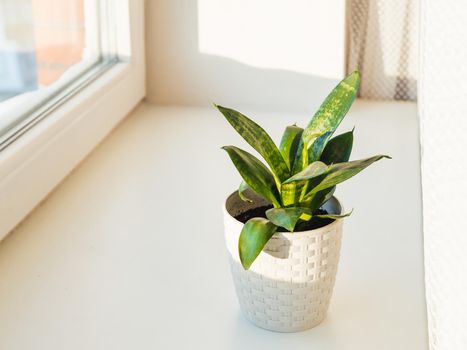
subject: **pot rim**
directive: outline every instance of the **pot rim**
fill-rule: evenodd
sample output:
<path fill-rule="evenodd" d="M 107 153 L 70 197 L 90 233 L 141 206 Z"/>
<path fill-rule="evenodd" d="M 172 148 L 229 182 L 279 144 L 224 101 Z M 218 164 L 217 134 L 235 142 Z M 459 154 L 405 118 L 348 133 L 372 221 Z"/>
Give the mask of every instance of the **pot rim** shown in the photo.
<path fill-rule="evenodd" d="M 315 229 L 303 231 L 296 231 L 292 232 L 288 231 L 280 232 L 276 232 L 275 235 L 279 233 L 286 236 L 291 235 L 316 233 L 322 231 L 326 231 L 333 227 L 338 225 L 342 223 L 343 217 L 338 219 L 334 219 L 334 221 L 324 226 Z M 240 225 L 244 226 L 244 223 L 238 220 L 233 216 L 230 213 L 227 208 L 227 202 L 231 196 L 238 195 L 238 191 L 236 190 L 227 196 L 224 202 L 223 206 L 224 216 L 228 217 Z M 330 199 L 335 199 L 340 208 L 340 214 L 344 213 L 344 208 L 341 202 L 337 197 L 333 195 Z"/>

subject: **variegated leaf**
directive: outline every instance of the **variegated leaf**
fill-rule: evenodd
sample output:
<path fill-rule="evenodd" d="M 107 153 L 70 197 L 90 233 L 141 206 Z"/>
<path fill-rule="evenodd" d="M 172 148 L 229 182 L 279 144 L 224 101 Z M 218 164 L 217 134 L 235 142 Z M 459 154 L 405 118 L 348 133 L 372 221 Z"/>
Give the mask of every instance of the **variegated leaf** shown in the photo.
<path fill-rule="evenodd" d="M 319 160 L 327 164 L 346 162 L 349 160 L 352 149 L 353 143 L 353 129 L 352 131 L 341 134 L 329 140 L 324 149 Z"/>
<path fill-rule="evenodd" d="M 224 116 L 227 120 L 234 128 L 264 159 L 270 167 L 275 177 L 276 176 L 279 183 L 290 177 L 290 171 L 288 166 L 283 158 L 281 153 L 265 130 L 249 118 L 237 111 L 217 105 L 215 106 Z"/>
<path fill-rule="evenodd" d="M 304 198 L 307 199 L 300 202 L 299 201 L 299 206 L 305 206 L 309 208 L 313 211 L 317 210 L 319 208 L 329 200 L 333 195 L 335 191 L 336 187 L 337 186 L 333 186 L 333 187 L 325 189 L 316 193 L 314 193 L 310 195 L 306 194 Z"/>
<path fill-rule="evenodd" d="M 305 169 L 300 172 L 301 173 L 296 174 L 285 181 L 284 184 L 300 181 L 308 180 L 319 176 L 326 173 L 328 170 L 328 166 L 322 162 L 318 161 L 316 161 L 307 166 Z"/>
<path fill-rule="evenodd" d="M 347 217 L 351 215 L 353 211 L 353 208 L 350 212 L 343 214 L 319 214 L 312 216 L 315 217 L 320 218 L 335 219 L 339 219 Z"/>
<path fill-rule="evenodd" d="M 300 171 L 308 165 L 308 152 L 318 138 L 329 132 L 333 133 L 337 128 L 342 120 L 345 116 L 356 97 L 360 83 L 359 71 L 354 71 L 340 82 L 327 97 L 318 110 L 302 134 L 302 138 L 297 155 L 299 159 L 297 159 L 293 171 L 294 174 Z"/>
<path fill-rule="evenodd" d="M 307 164 L 311 164 L 319 159 L 324 149 L 332 135 L 333 132 L 330 131 L 325 133 L 317 138 L 309 149 L 308 152 L 308 159 Z"/>
<path fill-rule="evenodd" d="M 283 134 L 280 144 L 279 149 L 285 161 L 289 167 L 289 169 L 293 169 L 293 163 L 295 160 L 296 154 L 303 130 L 304 129 L 292 124 L 291 126 L 287 126 Z"/>
<path fill-rule="evenodd" d="M 303 207 L 294 207 L 292 208 L 275 208 L 267 210 L 266 213 L 267 218 L 275 225 L 286 229 L 291 232 L 293 232 L 299 220 L 308 221 L 315 217 L 317 218 L 340 219 L 348 216 L 352 213 L 340 214 L 313 214 L 314 211 L 309 208 Z"/>
<path fill-rule="evenodd" d="M 241 199 L 246 202 L 252 203 L 253 201 L 252 199 L 248 198 L 245 192 L 250 189 L 251 190 L 248 185 L 245 181 L 242 181 L 239 186 L 238 192 L 240 199 Z"/>
<path fill-rule="evenodd" d="M 267 218 L 274 224 L 284 228 L 291 232 L 293 232 L 296 225 L 299 220 L 301 215 L 309 209 L 306 208 L 291 207 L 293 208 L 275 208 L 267 210 L 266 213 Z"/>
<path fill-rule="evenodd" d="M 238 244 L 240 260 L 244 269 L 248 270 L 254 261 L 263 249 L 266 244 L 276 231 L 278 227 L 265 218 L 253 218 L 248 221 L 244 225 L 240 235 Z"/>
<path fill-rule="evenodd" d="M 287 180 L 281 185 L 281 196 L 285 207 L 291 206 L 295 206 L 302 201 L 307 191 L 307 188 L 312 188 L 319 179 L 318 175 L 324 174 L 328 167 L 323 163 L 318 161 L 311 164 L 303 171 L 299 174 L 306 174 L 308 178 L 302 176 L 301 181 L 295 181 L 295 179 L 298 174 L 291 177 Z M 304 181 L 309 179 L 307 178 L 314 179 L 310 181 Z"/>
<path fill-rule="evenodd" d="M 379 155 L 373 157 L 349 162 L 339 163 L 328 166 L 326 171 L 322 174 L 316 176 L 315 179 L 319 179 L 319 182 L 314 186 L 309 188 L 309 191 L 303 200 L 306 200 L 316 193 L 328 188 L 332 187 L 352 177 L 373 163 L 383 158 L 392 158 L 385 155 Z M 305 168 L 305 170 L 294 176 L 292 181 L 300 181 L 306 179 L 311 179 Z"/>
<path fill-rule="evenodd" d="M 227 151 L 230 157 L 243 179 L 251 189 L 271 202 L 275 207 L 279 207 L 281 205 L 280 200 L 280 196 L 273 176 L 267 167 L 262 162 L 252 155 L 234 146 L 224 146 L 223 149 Z"/>

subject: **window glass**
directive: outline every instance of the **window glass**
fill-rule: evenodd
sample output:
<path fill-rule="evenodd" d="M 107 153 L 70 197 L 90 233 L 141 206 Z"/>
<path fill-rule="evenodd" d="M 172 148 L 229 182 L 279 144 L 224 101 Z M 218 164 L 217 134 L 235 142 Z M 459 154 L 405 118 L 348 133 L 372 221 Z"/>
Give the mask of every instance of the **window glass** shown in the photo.
<path fill-rule="evenodd" d="M 111 31 L 109 27 L 109 12 L 104 1 L 90 0 L 0 0 L 0 148 L 26 128 L 45 115 L 48 109 L 70 95 L 77 88 L 115 60 L 109 43 Z"/>

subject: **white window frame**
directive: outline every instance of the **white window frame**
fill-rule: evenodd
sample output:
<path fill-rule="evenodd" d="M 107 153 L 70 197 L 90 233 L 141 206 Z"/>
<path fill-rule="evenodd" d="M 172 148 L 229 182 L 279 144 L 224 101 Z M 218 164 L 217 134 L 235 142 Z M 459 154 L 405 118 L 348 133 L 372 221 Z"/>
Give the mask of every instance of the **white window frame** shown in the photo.
<path fill-rule="evenodd" d="M 116 0 L 111 4 L 116 8 L 117 38 L 117 54 L 122 57 L 131 57 L 130 60 L 118 62 L 99 77 L 86 86 L 70 99 L 54 110 L 46 117 L 12 143 L 0 153 L 0 241 L 33 209 L 56 187 L 135 106 L 145 97 L 144 11 L 144 0 Z"/>

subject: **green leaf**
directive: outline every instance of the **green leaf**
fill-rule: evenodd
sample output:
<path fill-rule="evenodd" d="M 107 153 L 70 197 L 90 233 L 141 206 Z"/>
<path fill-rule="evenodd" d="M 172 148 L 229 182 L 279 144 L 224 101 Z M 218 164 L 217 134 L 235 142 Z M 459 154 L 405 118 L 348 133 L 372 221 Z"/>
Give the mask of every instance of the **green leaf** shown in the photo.
<path fill-rule="evenodd" d="M 308 145 L 318 137 L 326 133 L 335 131 L 342 120 L 350 108 L 356 97 L 360 83 L 359 71 L 354 71 L 340 82 L 327 97 L 304 131 L 302 136 L 305 144 Z"/>
<path fill-rule="evenodd" d="M 324 149 L 332 135 L 333 132 L 326 132 L 315 140 L 312 145 L 308 151 L 308 164 L 315 162 L 315 161 L 319 160 L 320 157 Z"/>
<path fill-rule="evenodd" d="M 308 152 L 308 163 L 312 163 L 318 160 L 329 139 L 332 136 L 332 132 L 328 132 L 317 138 Z M 302 200 L 310 187 L 314 186 L 315 181 L 308 181 L 303 187 L 301 190 L 299 200 Z"/>
<path fill-rule="evenodd" d="M 392 158 L 385 155 L 379 155 L 373 157 L 349 162 L 339 163 L 328 166 L 326 171 L 322 174 L 318 175 L 314 178 L 319 181 L 316 185 L 312 187 L 303 200 L 308 200 L 311 196 L 318 192 L 336 185 L 352 177 L 373 163 L 383 158 Z M 310 179 L 309 172 L 307 172 L 308 167 L 312 167 L 313 163 L 301 172 L 297 174 L 292 178 L 287 181 L 300 181 L 306 179 Z"/>
<path fill-rule="evenodd" d="M 267 210 L 266 213 L 267 218 L 274 224 L 284 228 L 291 232 L 293 232 L 299 220 L 305 221 L 309 221 L 313 218 L 319 218 L 338 219 L 343 218 L 349 216 L 352 212 L 345 214 L 320 214 L 314 215 L 312 209 L 304 207 L 294 207 L 292 208 L 275 208 Z"/>
<path fill-rule="evenodd" d="M 238 192 L 240 199 L 241 199 L 246 202 L 252 203 L 253 201 L 253 200 L 247 197 L 245 193 L 246 191 L 250 189 L 251 190 L 248 185 L 245 181 L 242 181 L 239 186 Z"/>
<path fill-rule="evenodd" d="M 284 207 L 293 206 L 298 202 L 301 191 L 304 185 L 297 182 L 292 182 L 294 183 L 283 183 L 281 186 L 281 195 L 282 203 Z"/>
<path fill-rule="evenodd" d="M 324 179 L 315 187 L 309 193 L 315 193 L 327 188 L 334 186 L 349 179 L 373 163 L 383 158 L 392 158 L 385 155 L 378 155 L 370 158 L 347 162 L 334 164 L 330 166 L 326 175 Z"/>
<path fill-rule="evenodd" d="M 305 195 L 306 201 L 300 202 L 300 206 L 304 206 L 308 207 L 313 211 L 317 210 L 319 208 L 331 198 L 335 192 L 336 186 L 333 186 L 333 187 L 325 189 L 316 193 L 309 195 Z"/>
<path fill-rule="evenodd" d="M 279 149 L 286 163 L 289 167 L 289 169 L 293 169 L 293 163 L 295 159 L 299 143 L 302 135 L 303 129 L 295 125 L 290 125 L 292 126 L 287 126 L 283 134 L 280 144 Z"/>
<path fill-rule="evenodd" d="M 312 187 L 321 179 L 317 176 L 324 174 L 328 167 L 323 163 L 318 161 L 313 163 L 300 173 L 298 174 L 307 173 L 308 178 L 302 176 L 301 180 L 307 180 L 313 178 L 313 180 L 308 182 L 304 181 L 295 181 L 297 174 L 285 181 L 281 186 L 281 194 L 283 206 L 296 206 L 297 203 L 301 202 L 308 188 Z"/>
<path fill-rule="evenodd" d="M 297 152 L 297 157 L 293 171 L 295 174 L 307 166 L 309 162 L 307 158 L 309 150 L 317 139 L 329 132 L 332 134 L 337 128 L 344 117 L 350 108 L 356 97 L 360 83 L 359 71 L 354 71 L 340 82 L 327 97 L 318 110 L 302 134 L 302 141 L 299 147 L 299 152 Z M 311 162 L 319 158 L 320 155 L 316 155 L 319 157 L 310 161 Z"/>
<path fill-rule="evenodd" d="M 327 164 L 346 162 L 349 160 L 352 149 L 353 143 L 353 129 L 352 131 L 341 134 L 329 140 L 324 149 L 319 160 Z"/>
<path fill-rule="evenodd" d="M 307 180 L 318 177 L 319 176 L 326 173 L 328 170 L 328 166 L 324 163 L 320 161 L 315 161 L 306 167 L 305 169 L 286 180 L 284 183 L 285 184 L 297 181 L 302 181 Z"/>
<path fill-rule="evenodd" d="M 350 216 L 352 214 L 353 210 L 349 212 L 344 214 L 322 214 L 314 215 L 313 217 L 323 218 L 334 219 L 339 219 Z"/>
<path fill-rule="evenodd" d="M 245 270 L 249 269 L 251 265 L 263 249 L 266 244 L 276 231 L 277 227 L 267 219 L 263 218 L 253 218 L 248 221 L 244 225 L 240 235 L 238 244 L 240 261 Z"/>
<path fill-rule="evenodd" d="M 234 128 L 265 160 L 272 170 L 274 176 L 277 176 L 278 182 L 282 182 L 289 177 L 290 171 L 279 150 L 265 130 L 246 116 L 232 109 L 226 108 L 218 105 L 214 105 L 224 116 L 227 120 Z"/>
<path fill-rule="evenodd" d="M 299 220 L 301 215 L 309 209 L 306 208 L 291 207 L 293 208 L 275 208 L 267 210 L 266 213 L 267 218 L 274 224 L 284 228 L 291 232 L 293 232 L 296 225 Z"/>
<path fill-rule="evenodd" d="M 243 179 L 251 189 L 271 202 L 276 207 L 280 207 L 280 196 L 273 176 L 264 164 L 255 157 L 247 152 L 240 149 L 234 146 L 225 146 L 221 148 L 226 150 Z"/>

